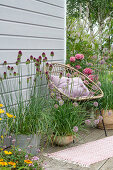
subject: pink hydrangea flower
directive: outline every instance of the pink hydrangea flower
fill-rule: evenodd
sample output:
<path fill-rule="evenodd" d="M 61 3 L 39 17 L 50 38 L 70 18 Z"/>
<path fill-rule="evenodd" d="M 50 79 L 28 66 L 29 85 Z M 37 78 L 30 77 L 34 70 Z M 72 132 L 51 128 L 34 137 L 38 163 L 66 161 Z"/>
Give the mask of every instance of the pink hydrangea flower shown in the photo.
<path fill-rule="evenodd" d="M 89 120 L 85 120 L 85 124 L 88 125 L 90 125 L 91 121 Z"/>
<path fill-rule="evenodd" d="M 75 69 L 81 69 L 81 66 L 79 65 L 74 66 L 77 68 Z"/>
<path fill-rule="evenodd" d="M 78 128 L 79 127 L 75 126 L 74 125 L 73 130 L 75 133 L 78 132 Z"/>
<path fill-rule="evenodd" d="M 84 55 L 82 54 L 76 54 L 75 57 L 75 59 L 79 60 L 83 60 L 84 59 Z"/>
<path fill-rule="evenodd" d="M 89 68 L 85 68 L 83 71 L 84 74 L 89 75 L 93 73 L 93 70 Z"/>
<path fill-rule="evenodd" d="M 70 58 L 70 62 L 75 62 L 75 57 L 73 56 L 71 57 Z"/>

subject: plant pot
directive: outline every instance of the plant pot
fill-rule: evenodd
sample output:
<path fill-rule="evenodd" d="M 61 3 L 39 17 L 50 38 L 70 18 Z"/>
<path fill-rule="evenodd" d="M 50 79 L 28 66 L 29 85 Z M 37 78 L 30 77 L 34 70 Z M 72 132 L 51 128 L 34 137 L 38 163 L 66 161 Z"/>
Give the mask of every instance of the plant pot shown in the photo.
<path fill-rule="evenodd" d="M 37 134 L 26 135 L 20 134 L 22 135 L 15 135 L 14 134 L 13 139 L 16 139 L 15 146 L 20 148 L 23 149 L 24 149 L 29 152 L 33 154 L 34 155 L 38 154 L 37 153 L 38 148 L 39 150 L 40 144 L 41 136 Z"/>
<path fill-rule="evenodd" d="M 69 144 L 72 143 L 75 137 L 73 136 L 56 136 L 52 135 L 51 140 L 52 138 L 52 143 L 53 143 L 59 146 L 64 146 Z"/>
<path fill-rule="evenodd" d="M 105 128 L 108 129 L 113 129 L 113 110 L 102 110 L 103 122 L 104 120 Z M 101 120 L 97 126 L 98 128 L 103 129 L 104 129 L 103 126 L 102 122 Z M 98 119 L 99 114 L 97 117 Z"/>

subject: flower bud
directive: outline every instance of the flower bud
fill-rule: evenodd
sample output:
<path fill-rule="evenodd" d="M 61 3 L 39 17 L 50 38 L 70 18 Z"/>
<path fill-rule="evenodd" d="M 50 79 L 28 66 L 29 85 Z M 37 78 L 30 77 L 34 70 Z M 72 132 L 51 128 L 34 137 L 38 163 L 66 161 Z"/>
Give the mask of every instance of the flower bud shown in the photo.
<path fill-rule="evenodd" d="M 51 50 L 50 56 L 54 57 L 52 56 L 54 56 L 54 52 L 52 51 Z"/>
<path fill-rule="evenodd" d="M 4 72 L 4 79 L 6 79 L 7 74 L 8 73 Z"/>
<path fill-rule="evenodd" d="M 4 61 L 3 65 L 7 65 L 7 61 Z"/>
<path fill-rule="evenodd" d="M 10 70 L 11 69 L 10 66 L 7 66 L 7 69 Z"/>
<path fill-rule="evenodd" d="M 42 56 L 43 57 L 47 56 L 46 55 L 43 51 Z"/>
<path fill-rule="evenodd" d="M 33 56 L 31 54 L 30 59 L 31 60 L 33 60 Z"/>

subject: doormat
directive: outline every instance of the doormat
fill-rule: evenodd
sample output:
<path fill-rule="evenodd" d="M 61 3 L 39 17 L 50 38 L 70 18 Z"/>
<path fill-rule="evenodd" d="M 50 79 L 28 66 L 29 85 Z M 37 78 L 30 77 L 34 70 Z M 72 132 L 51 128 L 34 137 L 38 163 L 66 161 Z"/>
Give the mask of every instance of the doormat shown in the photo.
<path fill-rule="evenodd" d="M 79 165 L 83 167 L 89 167 L 90 165 L 106 159 L 113 157 L 113 136 L 109 136 L 111 137 L 108 137 L 98 140 L 84 144 L 77 146 L 73 147 L 63 150 L 49 154 L 45 155 L 48 156 L 51 158 L 67 162 L 67 163 L 71 163 Z"/>

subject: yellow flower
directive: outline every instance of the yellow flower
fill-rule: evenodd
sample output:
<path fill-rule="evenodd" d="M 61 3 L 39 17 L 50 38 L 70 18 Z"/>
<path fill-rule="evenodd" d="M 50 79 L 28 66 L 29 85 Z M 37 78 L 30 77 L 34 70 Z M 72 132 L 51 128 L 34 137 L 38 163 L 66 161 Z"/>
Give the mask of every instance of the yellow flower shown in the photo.
<path fill-rule="evenodd" d="M 30 164 L 33 162 L 30 160 L 24 160 L 25 163 Z"/>
<path fill-rule="evenodd" d="M 0 159 L 0 162 L 4 161 L 2 160 L 4 159 Z"/>
<path fill-rule="evenodd" d="M 5 154 L 10 155 L 13 153 L 9 151 L 4 151 Z"/>
<path fill-rule="evenodd" d="M 4 110 L 0 109 L 0 114 L 6 112 Z"/>
<path fill-rule="evenodd" d="M 0 118 L 1 121 L 3 119 L 1 118 Z"/>
<path fill-rule="evenodd" d="M 3 150 L 2 148 L 1 151 Z"/>
<path fill-rule="evenodd" d="M 0 165 L 5 166 L 9 165 L 6 163 L 8 162 L 0 162 Z"/>
<path fill-rule="evenodd" d="M 1 138 L 3 139 L 4 138 L 2 134 Z"/>
<path fill-rule="evenodd" d="M 3 107 L 3 104 L 0 104 L 0 107 Z"/>
<path fill-rule="evenodd" d="M 16 118 L 16 116 L 13 117 Z"/>
<path fill-rule="evenodd" d="M 7 163 L 10 165 L 16 166 L 16 163 L 11 161 Z"/>
<path fill-rule="evenodd" d="M 13 117 L 14 116 L 8 113 L 5 114 L 10 118 L 11 118 Z"/>

